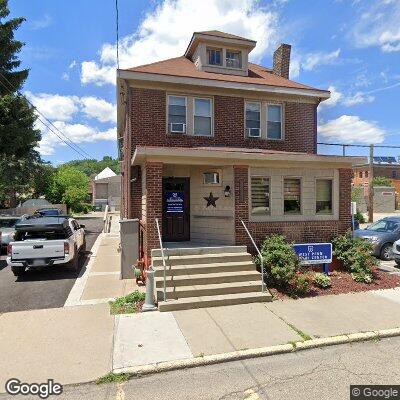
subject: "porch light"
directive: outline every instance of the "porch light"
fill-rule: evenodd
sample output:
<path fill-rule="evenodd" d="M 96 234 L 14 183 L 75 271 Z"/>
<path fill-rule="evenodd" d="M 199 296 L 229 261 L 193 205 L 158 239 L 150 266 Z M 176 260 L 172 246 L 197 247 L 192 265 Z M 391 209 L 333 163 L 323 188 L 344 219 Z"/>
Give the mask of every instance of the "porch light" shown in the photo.
<path fill-rule="evenodd" d="M 230 197 L 231 195 L 231 189 L 229 185 L 227 185 L 224 190 L 224 193 L 225 197 Z"/>

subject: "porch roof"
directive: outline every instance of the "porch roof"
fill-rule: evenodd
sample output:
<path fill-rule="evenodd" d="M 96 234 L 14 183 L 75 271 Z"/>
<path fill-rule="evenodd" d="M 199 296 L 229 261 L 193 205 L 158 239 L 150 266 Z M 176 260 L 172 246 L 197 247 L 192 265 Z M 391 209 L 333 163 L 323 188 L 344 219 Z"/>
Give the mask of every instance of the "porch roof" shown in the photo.
<path fill-rule="evenodd" d="M 352 168 L 354 165 L 366 162 L 366 157 L 359 157 L 328 155 L 311 154 L 299 152 L 290 152 L 261 149 L 223 147 L 192 147 L 188 148 L 178 147 L 137 146 L 131 161 L 133 165 L 139 165 L 143 164 L 147 161 L 152 162 L 160 162 L 168 164 L 189 164 L 206 165 L 211 163 L 213 165 L 260 165 L 272 162 L 297 163 L 303 163 L 320 164 L 321 167 L 328 166 L 343 167 Z"/>

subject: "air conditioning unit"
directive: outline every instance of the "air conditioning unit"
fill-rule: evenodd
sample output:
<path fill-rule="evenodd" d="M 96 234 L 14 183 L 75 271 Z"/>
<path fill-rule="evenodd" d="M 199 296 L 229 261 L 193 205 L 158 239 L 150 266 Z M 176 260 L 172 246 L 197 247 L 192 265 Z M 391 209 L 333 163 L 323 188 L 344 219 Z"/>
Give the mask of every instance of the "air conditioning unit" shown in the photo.
<path fill-rule="evenodd" d="M 170 123 L 170 132 L 173 133 L 185 133 L 186 129 L 186 124 L 182 123 Z"/>
<path fill-rule="evenodd" d="M 247 131 L 248 137 L 256 138 L 261 137 L 261 132 L 260 128 L 247 128 Z"/>

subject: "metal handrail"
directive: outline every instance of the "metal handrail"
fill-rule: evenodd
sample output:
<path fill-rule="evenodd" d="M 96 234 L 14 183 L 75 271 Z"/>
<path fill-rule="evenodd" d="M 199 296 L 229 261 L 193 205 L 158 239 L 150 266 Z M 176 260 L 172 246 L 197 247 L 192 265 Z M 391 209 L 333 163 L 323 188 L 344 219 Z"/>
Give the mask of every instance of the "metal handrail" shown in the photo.
<path fill-rule="evenodd" d="M 158 219 L 157 217 L 155 220 L 157 229 L 160 246 L 161 253 L 163 266 L 163 281 L 164 279 L 163 296 L 165 302 L 166 300 L 166 264 L 165 259 L 163 246 L 162 241 L 159 224 Z"/>
<path fill-rule="evenodd" d="M 261 279 L 262 283 L 261 284 L 261 289 L 263 293 L 265 291 L 264 274 L 264 263 L 262 255 L 252 236 L 249 231 L 244 222 L 241 218 L 240 220 L 245 230 L 256 250 L 259 256 L 261 265 Z"/>

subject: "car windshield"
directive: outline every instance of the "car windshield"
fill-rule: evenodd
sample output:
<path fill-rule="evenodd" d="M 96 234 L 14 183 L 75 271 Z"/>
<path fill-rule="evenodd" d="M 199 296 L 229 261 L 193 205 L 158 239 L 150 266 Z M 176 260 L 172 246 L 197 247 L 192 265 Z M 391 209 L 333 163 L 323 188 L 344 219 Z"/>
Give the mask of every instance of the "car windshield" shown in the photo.
<path fill-rule="evenodd" d="M 16 223 L 17 223 L 19 219 L 17 218 L 8 218 L 6 219 L 0 219 L 0 228 L 10 228 L 14 227 Z"/>
<path fill-rule="evenodd" d="M 366 228 L 367 230 L 379 232 L 392 232 L 396 231 L 399 227 L 399 222 L 391 220 L 381 220 L 374 223 L 372 224 Z"/>

